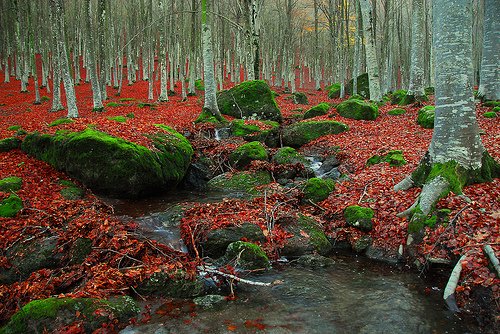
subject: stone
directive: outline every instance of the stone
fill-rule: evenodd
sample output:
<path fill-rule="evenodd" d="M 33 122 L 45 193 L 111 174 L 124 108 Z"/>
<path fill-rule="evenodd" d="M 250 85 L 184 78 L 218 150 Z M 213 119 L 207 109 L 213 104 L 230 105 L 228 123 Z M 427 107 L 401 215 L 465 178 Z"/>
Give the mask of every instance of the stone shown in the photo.
<path fill-rule="evenodd" d="M 253 242 L 259 242 L 264 243 L 266 239 L 260 227 L 254 224 L 248 223 L 244 223 L 239 226 L 231 226 L 220 229 L 211 230 L 207 234 L 205 241 L 201 243 L 204 256 L 208 256 L 216 258 L 224 255 L 229 244 L 239 241 L 243 239 Z"/>

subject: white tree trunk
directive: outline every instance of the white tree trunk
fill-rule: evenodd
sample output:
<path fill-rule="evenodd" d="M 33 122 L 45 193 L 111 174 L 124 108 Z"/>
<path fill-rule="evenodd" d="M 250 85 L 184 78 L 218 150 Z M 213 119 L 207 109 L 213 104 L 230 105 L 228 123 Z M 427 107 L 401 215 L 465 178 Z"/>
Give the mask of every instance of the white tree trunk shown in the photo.
<path fill-rule="evenodd" d="M 483 45 L 483 52 L 480 71 L 480 76 L 479 95 L 485 100 L 500 100 L 500 67 L 499 63 L 500 57 L 500 0 L 485 0 L 484 5 L 484 22 Z"/>
<path fill-rule="evenodd" d="M 86 0 L 86 10 L 87 14 L 85 19 L 86 21 L 86 41 L 88 56 L 87 54 L 88 72 L 90 78 L 93 96 L 93 106 L 94 110 L 98 111 L 103 109 L 102 98 L 101 93 L 101 89 L 99 85 L 99 80 L 97 71 L 95 50 L 93 41 L 92 32 L 92 28 L 91 19 L 92 15 L 91 6 L 91 0 Z"/>
<path fill-rule="evenodd" d="M 410 80 L 407 95 L 413 96 L 417 99 L 425 95 L 424 88 L 424 77 L 425 73 L 424 64 L 424 49 L 425 45 L 424 28 L 424 0 L 413 0 L 412 5 L 412 30 L 411 49 Z"/>

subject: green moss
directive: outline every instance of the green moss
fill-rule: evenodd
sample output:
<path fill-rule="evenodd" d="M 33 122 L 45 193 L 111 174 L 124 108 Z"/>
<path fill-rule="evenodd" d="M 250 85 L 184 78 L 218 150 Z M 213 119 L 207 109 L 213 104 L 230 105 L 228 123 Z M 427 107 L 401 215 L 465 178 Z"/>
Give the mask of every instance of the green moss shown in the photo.
<path fill-rule="evenodd" d="M 217 102 L 221 113 L 232 116 L 236 118 L 259 119 L 270 120 L 280 122 L 282 121 L 282 116 L 271 91 L 269 87 L 265 81 L 256 80 L 254 81 L 246 81 L 228 90 L 221 91 L 217 95 Z"/>
<path fill-rule="evenodd" d="M 424 91 L 425 95 L 433 95 L 435 94 L 435 90 L 434 87 L 428 87 L 424 88 Z"/>
<path fill-rule="evenodd" d="M 46 96 L 41 96 L 41 102 L 46 102 L 51 100 L 50 97 Z"/>
<path fill-rule="evenodd" d="M 406 110 L 401 108 L 393 108 L 395 109 L 389 110 L 387 114 L 390 115 L 401 115 L 406 113 Z"/>
<path fill-rule="evenodd" d="M 498 113 L 500 113 L 500 106 L 497 106 L 493 108 L 492 111 Z"/>
<path fill-rule="evenodd" d="M 308 99 L 306 94 L 301 92 L 296 92 L 292 94 L 293 100 L 295 104 L 309 104 Z"/>
<path fill-rule="evenodd" d="M 22 186 L 22 178 L 14 176 L 10 176 L 0 180 L 0 191 L 5 192 L 14 192 L 20 190 Z"/>
<path fill-rule="evenodd" d="M 50 127 L 57 126 L 62 124 L 66 124 L 73 123 L 74 121 L 74 120 L 67 118 L 63 118 L 55 120 L 49 124 L 47 125 Z"/>
<path fill-rule="evenodd" d="M 361 95 L 357 94 L 350 96 L 348 100 L 357 100 L 364 101 L 364 99 Z"/>
<path fill-rule="evenodd" d="M 236 119 L 237 120 L 232 121 L 230 126 L 231 128 L 231 132 L 233 136 L 245 136 L 253 133 L 260 132 L 261 132 L 261 130 L 257 125 L 249 124 L 245 124 L 244 120 L 240 120 Z"/>
<path fill-rule="evenodd" d="M 283 130 L 283 145 L 294 147 L 299 147 L 312 141 L 322 136 L 332 134 L 338 134 L 349 130 L 348 126 L 342 123 L 334 121 L 303 121 L 292 124 Z"/>
<path fill-rule="evenodd" d="M 88 238 L 78 238 L 74 243 L 71 248 L 70 253 L 70 259 L 69 263 L 70 265 L 77 264 L 82 264 L 90 253 L 92 252 L 92 240 Z"/>
<path fill-rule="evenodd" d="M 11 138 L 6 138 L 2 140 L 0 140 L 0 152 L 6 152 L 15 149 L 20 148 L 21 144 L 21 140 L 17 139 L 19 138 L 9 137 Z"/>
<path fill-rule="evenodd" d="M 314 203 L 320 202 L 328 198 L 328 197 L 335 188 L 335 182 L 331 179 L 312 178 L 307 180 L 303 191 L 304 193 L 304 199 L 313 201 Z"/>
<path fill-rule="evenodd" d="M 482 115 L 486 118 L 496 118 L 497 116 L 496 112 L 492 111 L 488 112 L 486 112 Z"/>
<path fill-rule="evenodd" d="M 449 184 L 449 190 L 446 191 L 446 195 L 450 190 L 457 194 L 461 194 L 462 192 L 463 186 L 465 186 L 467 182 L 467 176 L 463 169 L 459 166 L 457 162 L 453 161 L 449 161 L 443 164 L 437 163 L 433 164 L 426 181 L 430 181 L 439 176 L 447 180 Z"/>
<path fill-rule="evenodd" d="M 196 120 L 194 122 L 195 124 L 202 123 L 211 123 L 218 124 L 220 123 L 214 115 L 207 109 L 203 108 L 202 112 L 200 114 Z"/>
<path fill-rule="evenodd" d="M 75 200 L 82 199 L 84 196 L 84 191 L 81 189 L 77 187 L 66 187 L 68 188 L 63 188 L 60 192 L 61 195 L 64 199 L 69 200 Z"/>
<path fill-rule="evenodd" d="M 304 119 L 312 118 L 318 116 L 325 115 L 327 114 L 329 109 L 330 109 L 330 105 L 327 103 L 323 102 L 307 110 L 304 115 L 303 118 Z"/>
<path fill-rule="evenodd" d="M 422 108 L 418 111 L 417 123 L 424 128 L 430 129 L 434 128 L 435 108 L 434 106 L 429 105 Z"/>
<path fill-rule="evenodd" d="M 212 179 L 208 182 L 208 187 L 213 190 L 242 192 L 255 193 L 255 187 L 271 183 L 272 181 L 271 175 L 266 171 L 259 171 L 255 172 L 242 172 L 230 174 L 223 174 L 216 177 Z"/>
<path fill-rule="evenodd" d="M 368 98 L 370 97 L 369 84 L 369 80 L 368 75 L 367 73 L 363 73 L 357 77 L 357 93 L 363 97 L 364 98 Z M 346 91 L 348 95 L 352 95 L 353 89 L 353 79 L 351 79 L 347 85 L 346 87 Z"/>
<path fill-rule="evenodd" d="M 126 116 L 126 117 L 131 119 L 134 118 L 135 118 L 135 114 L 133 113 L 128 113 Z"/>
<path fill-rule="evenodd" d="M 390 164 L 390 166 L 401 166 L 406 164 L 407 163 L 405 159 L 401 150 L 391 150 L 386 154 L 382 156 L 376 155 L 373 156 L 367 160 L 367 164 L 368 166 L 381 163 L 386 162 Z"/>
<path fill-rule="evenodd" d="M 332 245 L 328 240 L 319 223 L 311 217 L 300 214 L 298 216 L 298 224 L 301 229 L 309 236 L 309 241 L 314 248 L 314 250 L 320 254 L 325 255 L 332 250 Z"/>
<path fill-rule="evenodd" d="M 204 85 L 204 81 L 200 79 L 196 79 L 198 80 L 195 80 L 195 89 L 200 91 L 204 91 L 205 90 Z"/>
<path fill-rule="evenodd" d="M 495 107 L 500 106 L 500 101 L 492 100 L 487 101 L 483 102 L 483 106 L 488 107 Z"/>
<path fill-rule="evenodd" d="M 395 105 L 395 104 L 399 105 L 403 100 L 407 94 L 407 91 L 405 90 L 397 90 L 388 95 L 390 99 L 391 104 Z"/>
<path fill-rule="evenodd" d="M 349 206 L 344 210 L 344 218 L 347 224 L 363 231 L 370 231 L 373 227 L 372 220 L 374 216 L 374 213 L 372 209 L 355 205 Z"/>
<path fill-rule="evenodd" d="M 16 216 L 18 212 L 22 210 L 23 206 L 22 200 L 16 195 L 15 194 L 11 194 L 10 196 L 0 202 L 0 217 L 12 217 Z"/>
<path fill-rule="evenodd" d="M 115 122 L 124 123 L 127 121 L 127 118 L 123 116 L 116 116 L 112 117 L 107 117 L 108 120 L 117 121 Z"/>
<path fill-rule="evenodd" d="M 228 245 L 225 256 L 227 260 L 232 260 L 237 259 L 238 266 L 244 269 L 250 270 L 261 269 L 266 269 L 270 268 L 270 263 L 266 253 L 257 245 L 249 242 L 237 241 Z"/>
<path fill-rule="evenodd" d="M 14 125 L 9 127 L 8 126 L 7 130 L 12 131 L 16 131 L 22 128 L 21 127 L 20 125 Z"/>
<path fill-rule="evenodd" d="M 143 102 L 141 102 L 136 105 L 140 108 L 149 107 L 152 109 L 156 108 L 157 106 L 157 104 L 155 103 Z"/>
<path fill-rule="evenodd" d="M 378 107 L 374 104 L 367 102 L 353 99 L 351 100 L 347 100 L 341 103 L 337 106 L 337 110 L 341 116 L 348 118 L 359 120 L 375 120 L 379 115 Z"/>
<path fill-rule="evenodd" d="M 192 298 L 201 295 L 204 290 L 203 282 L 188 276 L 185 272 L 180 270 L 176 272 L 167 272 L 163 271 L 155 273 L 140 283 L 136 289 L 138 293 L 145 295 L 158 295 L 163 297 L 184 298 Z"/>
<path fill-rule="evenodd" d="M 292 164 L 301 163 L 305 165 L 307 164 L 307 160 L 299 153 L 293 148 L 289 147 L 283 147 L 278 150 L 274 155 L 272 159 L 272 161 L 277 163 L 280 164 Z"/>
<path fill-rule="evenodd" d="M 134 101 L 136 100 L 133 98 L 121 98 L 119 99 L 121 102 Z"/>
<path fill-rule="evenodd" d="M 92 332 L 100 328 L 102 324 L 106 323 L 113 319 L 124 322 L 136 315 L 141 311 L 132 298 L 126 296 L 117 298 L 113 300 L 100 300 L 88 298 L 51 298 L 40 300 L 35 300 L 25 305 L 15 314 L 11 318 L 7 325 L 0 329 L 0 334 L 11 334 L 36 333 L 49 332 L 53 333 L 61 329 L 62 326 L 66 326 L 78 320 L 77 311 L 85 319 L 84 326 L 85 332 Z M 103 315 L 99 315 L 95 312 L 99 309 Z"/>
<path fill-rule="evenodd" d="M 259 160 L 268 161 L 268 155 L 263 145 L 257 141 L 253 141 L 255 142 L 250 142 L 242 145 L 237 148 L 234 152 L 232 152 L 229 158 L 231 164 L 239 168 L 247 166 L 251 161 L 255 160 Z"/>
<path fill-rule="evenodd" d="M 328 93 L 328 98 L 333 99 L 335 99 L 340 97 L 341 85 L 340 83 L 335 83 L 327 87 L 326 88 L 326 89 Z"/>
<path fill-rule="evenodd" d="M 105 105 L 108 107 L 116 107 L 125 106 L 125 104 L 114 102 L 110 102 Z"/>

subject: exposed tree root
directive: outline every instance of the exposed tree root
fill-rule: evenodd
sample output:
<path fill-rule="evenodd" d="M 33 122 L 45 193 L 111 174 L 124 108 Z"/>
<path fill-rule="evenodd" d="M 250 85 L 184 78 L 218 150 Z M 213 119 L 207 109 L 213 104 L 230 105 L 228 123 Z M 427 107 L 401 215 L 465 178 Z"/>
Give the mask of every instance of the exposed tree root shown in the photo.
<path fill-rule="evenodd" d="M 436 202 L 441 198 L 449 194 L 449 188 L 450 184 L 446 179 L 440 176 L 437 176 L 428 183 L 424 184 L 423 188 L 421 193 L 413 205 L 406 210 L 397 215 L 400 217 L 406 217 L 414 219 L 420 218 L 417 216 L 426 216 L 430 214 Z"/>
<path fill-rule="evenodd" d="M 483 248 L 483 250 L 488 257 L 491 263 L 495 269 L 498 277 L 500 277 L 500 263 L 497 257 L 496 256 L 494 251 L 490 245 L 485 245 Z"/>
<path fill-rule="evenodd" d="M 462 268 L 462 261 L 466 259 L 466 255 L 462 255 L 453 269 L 447 284 L 444 291 L 443 298 L 445 302 L 449 309 L 453 312 L 458 312 L 460 311 L 456 303 L 455 296 L 455 292 L 460 276 Z"/>

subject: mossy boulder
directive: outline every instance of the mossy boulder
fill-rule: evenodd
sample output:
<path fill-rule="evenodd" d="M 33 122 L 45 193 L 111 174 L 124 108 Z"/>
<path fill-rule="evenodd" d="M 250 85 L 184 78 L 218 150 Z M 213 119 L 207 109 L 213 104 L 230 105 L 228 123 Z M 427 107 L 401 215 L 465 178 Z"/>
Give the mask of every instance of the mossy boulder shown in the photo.
<path fill-rule="evenodd" d="M 75 121 L 69 118 L 60 118 L 62 119 L 57 119 L 47 125 L 50 127 L 52 127 L 57 126 L 63 124 L 69 124 L 74 122 Z"/>
<path fill-rule="evenodd" d="M 195 124 L 202 123 L 211 123 L 218 124 L 220 123 L 218 119 L 207 109 L 204 108 L 198 117 L 194 122 Z"/>
<path fill-rule="evenodd" d="M 119 197 L 137 197 L 151 194 L 174 188 L 183 178 L 188 168 L 193 152 L 191 145 L 183 136 L 167 126 L 159 125 L 160 131 L 156 134 L 150 136 L 156 151 L 152 151 L 145 147 L 92 129 L 87 129 L 81 132 L 59 132 L 54 135 L 32 133 L 25 138 L 22 148 L 26 153 L 49 163 L 57 169 L 67 173 L 98 193 Z"/>
<path fill-rule="evenodd" d="M 237 192 L 244 192 L 252 194 L 256 194 L 258 192 L 254 189 L 259 186 L 271 183 L 272 181 L 271 175 L 266 171 L 260 171 L 256 172 L 249 172 L 227 173 L 222 174 L 215 177 L 208 181 L 207 185 L 209 189 L 218 191 Z"/>
<path fill-rule="evenodd" d="M 257 80 L 244 82 L 228 90 L 221 91 L 217 95 L 217 102 L 221 113 L 227 115 L 237 118 L 249 118 L 274 121 L 278 122 L 282 122 L 282 116 L 271 91 L 269 87 L 265 81 Z"/>
<path fill-rule="evenodd" d="M 496 107 L 492 108 L 492 111 L 498 113 L 500 113 L 500 106 L 494 106 Z"/>
<path fill-rule="evenodd" d="M 207 233 L 206 238 L 201 244 L 204 255 L 216 258 L 224 255 L 227 249 L 230 244 L 244 239 L 251 242 L 258 242 L 262 243 L 266 241 L 266 239 L 260 227 L 254 224 L 248 223 L 244 223 L 238 226 L 229 226 L 224 228 L 211 230 Z"/>
<path fill-rule="evenodd" d="M 84 196 L 84 191 L 75 184 L 73 182 L 65 180 L 62 180 L 58 183 L 63 186 L 63 189 L 61 189 L 60 193 L 63 198 L 69 200 L 75 200 L 82 199 Z"/>
<path fill-rule="evenodd" d="M 373 228 L 372 218 L 373 220 L 374 214 L 373 209 L 355 205 L 349 206 L 344 210 L 344 218 L 347 224 L 360 230 L 368 232 Z"/>
<path fill-rule="evenodd" d="M 390 110 L 386 113 L 389 115 L 394 116 L 402 115 L 406 113 L 406 110 L 402 108 L 395 108 Z"/>
<path fill-rule="evenodd" d="M 11 137 L 7 138 L 0 140 L 0 152 L 7 152 L 21 147 L 21 142 L 23 142 L 19 139 L 14 137 Z"/>
<path fill-rule="evenodd" d="M 322 102 L 306 111 L 303 116 L 303 119 L 307 119 L 319 116 L 325 115 L 327 114 L 329 109 L 330 109 L 330 105 L 328 103 Z"/>
<path fill-rule="evenodd" d="M 301 121 L 284 128 L 283 133 L 283 144 L 292 147 L 299 147 L 325 135 L 338 134 L 349 130 L 348 126 L 340 122 L 327 120 L 323 121 Z"/>
<path fill-rule="evenodd" d="M 328 98 L 333 99 L 339 98 L 340 96 L 341 88 L 341 84 L 339 83 L 335 83 L 327 87 L 326 88 L 326 89 L 328 93 Z"/>
<path fill-rule="evenodd" d="M 40 239 L 39 238 L 24 242 L 17 243 L 6 252 L 6 256 L 12 266 L 10 269 L 0 268 L 0 284 L 10 284 L 15 282 L 24 280 L 29 277 L 32 273 L 40 269 L 47 268 L 57 268 L 60 264 L 62 254 L 55 251 L 57 246 L 58 238 L 57 236 L 51 236 Z"/>
<path fill-rule="evenodd" d="M 482 115 L 486 118 L 495 118 L 497 117 L 497 113 L 493 111 L 489 111 L 491 112 L 486 112 Z"/>
<path fill-rule="evenodd" d="M 303 190 L 304 194 L 304 199 L 309 200 L 316 203 L 325 200 L 335 188 L 335 183 L 332 179 L 310 178 L 306 183 Z"/>
<path fill-rule="evenodd" d="M 271 147 L 275 147 L 279 145 L 279 123 L 272 121 L 262 121 L 262 126 L 254 124 L 247 124 L 244 120 L 236 119 L 231 122 L 230 127 L 231 134 L 234 136 L 242 136 L 245 140 L 250 141 L 257 141 L 262 142 Z"/>
<path fill-rule="evenodd" d="M 21 189 L 22 185 L 22 178 L 14 176 L 10 176 L 0 180 L 0 191 L 3 192 L 15 192 Z"/>
<path fill-rule="evenodd" d="M 495 107 L 500 106 L 500 101 L 493 100 L 483 101 L 483 106 L 488 107 Z"/>
<path fill-rule="evenodd" d="M 305 105 L 309 104 L 308 99 L 306 94 L 301 92 L 296 92 L 292 94 L 292 98 L 294 103 L 297 104 L 305 104 Z"/>
<path fill-rule="evenodd" d="M 311 217 L 300 214 L 296 217 L 287 217 L 276 220 L 276 224 L 280 225 L 286 232 L 291 233 L 293 237 L 286 239 L 284 246 L 280 252 L 281 255 L 286 256 L 301 256 L 306 254 L 317 253 L 324 255 L 328 254 L 331 250 L 332 246 L 323 231 L 321 224 Z"/>
<path fill-rule="evenodd" d="M 239 146 L 236 150 L 232 152 L 229 158 L 231 164 L 238 168 L 242 168 L 248 165 L 252 161 L 256 160 L 267 161 L 269 157 L 265 148 L 261 143 L 257 141 L 253 141 Z"/>
<path fill-rule="evenodd" d="M 418 111 L 417 123 L 424 128 L 428 129 L 432 129 L 434 128 L 435 108 L 434 106 L 429 105 L 422 108 Z"/>
<path fill-rule="evenodd" d="M 368 75 L 367 73 L 363 73 L 357 77 L 357 94 L 361 95 L 364 98 L 368 98 L 370 97 L 369 84 L 369 80 Z M 347 94 L 352 95 L 353 89 L 353 79 L 351 79 L 346 87 L 346 90 Z"/>
<path fill-rule="evenodd" d="M 137 292 L 143 295 L 153 295 L 165 297 L 182 298 L 191 298 L 203 295 L 205 290 L 203 281 L 199 278 L 193 277 L 189 277 L 187 273 L 179 270 L 179 271 L 172 273 L 163 271 L 157 272 L 142 281 L 136 288 Z"/>
<path fill-rule="evenodd" d="M 352 119 L 361 120 L 375 120 L 379 115 L 378 107 L 375 104 L 355 99 L 350 99 L 341 103 L 337 106 L 337 110 L 341 116 Z"/>
<path fill-rule="evenodd" d="M 127 121 L 127 117 L 123 116 L 112 116 L 114 117 L 109 117 L 106 119 L 114 121 L 121 123 L 126 123 Z"/>
<path fill-rule="evenodd" d="M 126 323 L 129 319 L 138 315 L 141 309 L 129 295 L 108 300 L 104 300 L 89 298 L 51 298 L 40 300 L 35 300 L 22 307 L 17 313 L 13 315 L 8 323 L 0 329 L 1 334 L 49 333 L 58 333 L 63 331 L 63 327 L 67 326 L 78 321 L 83 321 L 83 332 L 90 333 L 99 329 L 105 324 L 116 319 L 117 322 Z"/>
<path fill-rule="evenodd" d="M 366 161 L 368 166 L 381 163 L 386 162 L 390 164 L 390 166 L 401 166 L 406 164 L 407 163 L 405 159 L 401 150 L 392 150 L 387 153 L 388 154 L 382 155 L 375 155 L 370 158 Z"/>
<path fill-rule="evenodd" d="M 355 95 L 350 96 L 348 100 L 359 100 L 364 101 L 365 99 L 364 97 L 358 94 L 353 94 Z"/>
<path fill-rule="evenodd" d="M 304 165 L 308 165 L 308 161 L 298 152 L 293 148 L 291 147 L 283 147 L 279 149 L 278 149 L 272 158 L 272 161 L 278 164 L 293 164 L 300 163 Z"/>
<path fill-rule="evenodd" d="M 76 239 L 72 246 L 70 250 L 70 258 L 69 263 L 70 265 L 77 264 L 82 264 L 90 253 L 92 252 L 92 240 L 88 238 L 79 238 L 77 239 Z"/>
<path fill-rule="evenodd" d="M 403 100 L 406 95 L 407 95 L 407 91 L 402 89 L 400 89 L 388 94 L 389 99 L 391 104 L 395 105 L 399 105 Z"/>
<path fill-rule="evenodd" d="M 249 242 L 240 241 L 236 241 L 228 245 L 225 255 L 225 261 L 232 261 L 236 260 L 237 266 L 243 269 L 249 270 L 262 269 L 266 269 L 270 268 L 270 262 L 265 252 L 257 245 L 253 243 Z"/>
<path fill-rule="evenodd" d="M 16 195 L 15 194 L 11 194 L 10 196 L 0 201 L 0 217 L 13 217 L 17 215 L 17 213 L 23 209 L 23 203 L 21 199 Z"/>

